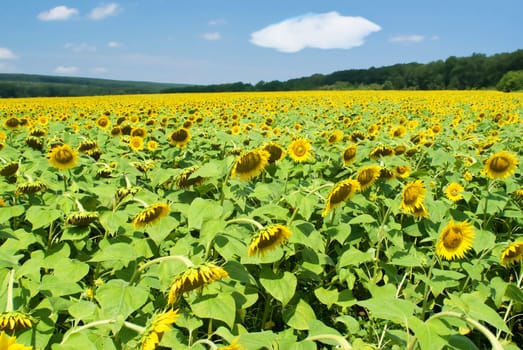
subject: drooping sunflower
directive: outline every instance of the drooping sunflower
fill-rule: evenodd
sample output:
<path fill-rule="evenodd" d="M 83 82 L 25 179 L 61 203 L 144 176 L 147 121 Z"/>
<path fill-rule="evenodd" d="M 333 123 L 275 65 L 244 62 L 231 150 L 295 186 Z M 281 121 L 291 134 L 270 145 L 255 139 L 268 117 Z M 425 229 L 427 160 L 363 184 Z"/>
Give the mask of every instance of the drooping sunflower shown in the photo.
<path fill-rule="evenodd" d="M 459 184 L 455 182 L 451 182 L 447 187 L 446 186 L 445 193 L 448 199 L 454 202 L 456 202 L 462 199 L 463 199 L 463 197 L 464 187 Z"/>
<path fill-rule="evenodd" d="M 146 208 L 136 215 L 133 220 L 133 227 L 136 229 L 142 227 L 149 226 L 147 225 L 152 225 L 157 222 L 164 217 L 168 215 L 170 209 L 168 204 L 164 203 L 155 203 Z"/>
<path fill-rule="evenodd" d="M 403 179 L 409 177 L 411 172 L 411 168 L 407 166 L 403 165 L 399 165 L 401 166 L 396 166 L 394 169 L 394 173 L 396 178 L 400 178 Z"/>
<path fill-rule="evenodd" d="M 351 163 L 356 159 L 357 150 L 357 146 L 356 144 L 352 144 L 348 146 L 347 146 L 342 153 L 342 160 L 344 165 L 347 165 Z"/>
<path fill-rule="evenodd" d="M 196 165 L 185 169 L 183 171 L 176 179 L 175 182 L 178 188 L 182 189 L 183 188 L 188 188 L 194 185 L 198 185 L 204 182 L 206 178 L 198 176 L 192 177 L 191 177 L 200 167 Z"/>
<path fill-rule="evenodd" d="M 184 148 L 187 144 L 191 138 L 191 135 L 189 129 L 183 127 L 174 131 L 170 134 L 168 138 L 171 145 L 181 147 L 179 148 Z"/>
<path fill-rule="evenodd" d="M 518 159 L 515 155 L 509 152 L 505 151 L 501 151 L 494 154 L 489 157 L 485 163 L 483 171 L 488 177 L 492 179 L 503 178 L 507 178 L 515 172 L 518 165 L 519 164 Z"/>
<path fill-rule="evenodd" d="M 10 337 L 8 335 L 7 336 L 3 330 L 0 334 L 0 349 L 5 350 L 31 350 L 34 348 L 31 346 L 26 346 L 22 344 L 16 343 L 16 337 L 14 336 Z"/>
<path fill-rule="evenodd" d="M 147 134 L 147 129 L 143 127 L 136 127 L 131 130 L 130 135 L 131 137 L 136 136 L 143 138 L 145 138 Z"/>
<path fill-rule="evenodd" d="M 336 129 L 330 134 L 327 140 L 329 144 L 332 144 L 338 142 L 342 140 L 344 136 L 343 131 Z"/>
<path fill-rule="evenodd" d="M 294 161 L 299 163 L 307 161 L 311 155 L 311 145 L 309 140 L 303 138 L 299 138 L 291 142 L 288 149 L 288 154 Z"/>
<path fill-rule="evenodd" d="M 447 260 L 452 260 L 455 258 L 463 258 L 466 252 L 472 248 L 472 243 L 475 235 L 474 232 L 473 227 L 468 221 L 460 222 L 454 222 L 452 219 L 449 224 L 442 229 L 436 247 L 436 251 L 437 255 Z"/>
<path fill-rule="evenodd" d="M 169 310 L 169 311 L 162 313 L 156 315 L 147 327 L 145 331 L 142 335 L 140 342 L 141 350 L 154 350 L 161 340 L 164 333 L 168 331 L 173 323 L 175 323 L 179 316 L 178 310 Z"/>
<path fill-rule="evenodd" d="M 63 170 L 69 169 L 75 167 L 78 161 L 78 151 L 74 150 L 67 144 L 62 144 L 64 145 L 59 145 L 53 148 L 49 153 L 49 161 L 50 165 L 58 169 Z"/>
<path fill-rule="evenodd" d="M 423 204 L 424 199 L 426 191 L 426 189 L 422 180 L 416 180 L 405 185 L 402 192 L 402 199 L 400 207 L 405 211 L 409 213 L 414 213 L 416 210 L 416 208 L 420 208 Z"/>
<path fill-rule="evenodd" d="M 16 192 L 18 194 L 23 194 L 36 193 L 42 191 L 46 191 L 47 187 L 45 183 L 41 181 L 29 181 L 31 182 L 26 182 L 20 183 L 17 185 Z"/>
<path fill-rule="evenodd" d="M 370 158 L 375 160 L 380 158 L 383 157 L 390 156 L 394 155 L 394 148 L 385 145 L 381 145 L 376 147 L 369 153 Z"/>
<path fill-rule="evenodd" d="M 397 145 L 399 146 L 394 147 L 394 155 L 400 155 L 406 152 L 407 149 L 406 146 L 402 145 Z"/>
<path fill-rule="evenodd" d="M 380 176 L 381 168 L 379 165 L 368 165 L 359 170 L 356 178 L 360 185 L 361 192 L 369 188 L 377 181 Z"/>
<path fill-rule="evenodd" d="M 263 255 L 269 251 L 275 249 L 288 239 L 291 235 L 291 232 L 289 228 L 283 225 L 277 224 L 268 227 L 260 231 L 252 238 L 251 243 L 248 249 L 248 255 L 253 256 L 257 254 Z"/>
<path fill-rule="evenodd" d="M 282 159 L 285 154 L 285 150 L 275 142 L 270 142 L 265 144 L 262 148 L 264 150 L 270 153 L 270 156 L 267 163 L 272 164 L 281 159 Z"/>
<path fill-rule="evenodd" d="M 221 267 L 209 262 L 204 262 L 197 266 L 190 267 L 185 271 L 174 277 L 169 291 L 167 303 L 171 305 L 177 302 L 183 294 L 196 289 L 200 289 L 209 284 L 220 279 L 229 277 L 228 273 Z"/>
<path fill-rule="evenodd" d="M 98 220 L 99 216 L 99 212 L 92 212 L 83 211 L 79 212 L 75 212 L 68 214 L 65 220 L 65 224 L 80 227 L 88 226 L 90 224 Z"/>
<path fill-rule="evenodd" d="M 330 192 L 327 198 L 326 203 L 325 209 L 323 210 L 322 215 L 324 217 L 333 209 L 349 199 L 355 192 L 360 190 L 360 184 L 357 180 L 351 179 L 346 179 L 336 184 Z"/>
<path fill-rule="evenodd" d="M 233 177 L 237 177 L 243 180 L 247 181 L 257 176 L 262 172 L 263 172 L 268 163 L 270 157 L 270 153 L 268 151 L 255 149 L 244 153 L 237 157 L 235 164 L 233 166 L 231 174 Z"/>
<path fill-rule="evenodd" d="M 78 151 L 82 153 L 87 153 L 87 151 L 98 148 L 98 144 L 96 141 L 92 140 L 85 140 L 81 142 L 78 147 Z"/>
<path fill-rule="evenodd" d="M 5 164 L 1 167 L 0 168 L 0 175 L 7 177 L 13 176 L 18 170 L 19 169 L 19 165 L 18 161 L 12 161 Z"/>
<path fill-rule="evenodd" d="M 522 260 L 523 260 L 523 241 L 518 241 L 510 243 L 508 247 L 504 249 L 501 255 L 501 261 L 502 265 L 508 266 L 516 263 Z"/>
<path fill-rule="evenodd" d="M 429 217 L 429 214 L 424 205 L 425 204 L 421 204 L 420 206 L 414 208 L 412 212 L 411 213 L 414 217 L 419 218 L 425 218 Z"/>
<path fill-rule="evenodd" d="M 5 312 L 0 315 L 0 330 L 4 331 L 5 330 L 12 332 L 18 330 L 28 328 L 32 328 L 35 321 L 31 316 L 17 311 L 12 311 L 10 312 Z M 0 345 L 0 349 L 4 349 L 1 347 Z"/>
<path fill-rule="evenodd" d="M 10 117 L 12 118 L 7 119 L 4 121 L 4 125 L 7 129 L 12 130 L 16 129 L 20 124 L 20 123 L 19 119 L 15 117 Z"/>
<path fill-rule="evenodd" d="M 27 145 L 35 150 L 42 150 L 43 148 L 43 142 L 41 137 L 32 136 L 28 136 L 25 138 L 25 142 Z"/>
<path fill-rule="evenodd" d="M 144 140 L 142 137 L 138 136 L 132 136 L 129 141 L 129 146 L 134 152 L 142 150 L 144 147 Z"/>

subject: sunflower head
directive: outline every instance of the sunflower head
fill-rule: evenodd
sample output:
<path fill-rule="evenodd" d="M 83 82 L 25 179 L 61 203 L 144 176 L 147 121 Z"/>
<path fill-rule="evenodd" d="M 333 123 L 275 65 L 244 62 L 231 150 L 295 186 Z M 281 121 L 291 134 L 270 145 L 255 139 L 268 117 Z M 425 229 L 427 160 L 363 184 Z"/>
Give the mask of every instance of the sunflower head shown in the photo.
<path fill-rule="evenodd" d="M 247 181 L 257 176 L 262 172 L 263 172 L 268 163 L 270 156 L 270 152 L 263 150 L 251 150 L 240 155 L 233 166 L 231 175 Z"/>
<path fill-rule="evenodd" d="M 464 189 L 461 185 L 455 182 L 451 182 L 447 187 L 446 186 L 445 193 L 448 199 L 454 202 L 456 202 L 462 199 L 463 199 L 463 195 Z"/>
<path fill-rule="evenodd" d="M 328 137 L 327 140 L 329 144 L 332 144 L 340 141 L 343 139 L 344 135 L 342 131 L 338 129 L 337 129 L 331 133 Z"/>
<path fill-rule="evenodd" d="M 131 136 L 130 140 L 129 141 L 129 147 L 134 151 L 139 151 L 143 149 L 144 147 L 144 140 L 142 137 L 138 136 Z"/>
<path fill-rule="evenodd" d="M 46 184 L 41 181 L 33 181 L 29 182 L 20 183 L 17 185 L 16 192 L 18 194 L 23 194 L 36 193 L 41 191 L 45 191 L 47 188 Z"/>
<path fill-rule="evenodd" d="M 87 226 L 92 223 L 98 220 L 99 216 L 99 212 L 92 212 L 83 211 L 79 212 L 75 212 L 71 213 L 66 217 L 65 222 L 68 226 L 69 225 L 80 227 Z"/>
<path fill-rule="evenodd" d="M 504 250 L 501 255 L 501 261 L 502 265 L 509 266 L 523 260 L 523 241 L 516 241 L 518 242 L 514 242 L 510 243 L 508 247 L 504 249 Z"/>
<path fill-rule="evenodd" d="M 351 163 L 356 159 L 357 150 L 357 146 L 356 144 L 352 144 L 348 146 L 347 146 L 342 153 L 342 160 L 344 165 L 347 165 Z"/>
<path fill-rule="evenodd" d="M 188 128 L 182 127 L 172 132 L 169 136 L 169 141 L 171 145 L 181 147 L 179 148 L 184 148 L 187 144 L 191 138 L 191 136 L 190 132 Z"/>
<path fill-rule="evenodd" d="M 25 138 L 25 143 L 30 147 L 35 150 L 42 150 L 44 145 L 41 137 L 33 136 L 30 135 Z"/>
<path fill-rule="evenodd" d="M 351 179 L 346 179 L 336 184 L 330 192 L 327 198 L 326 205 L 325 209 L 323 210 L 322 215 L 324 217 L 333 209 L 349 199 L 355 192 L 360 190 L 360 184 L 357 180 Z"/>
<path fill-rule="evenodd" d="M 396 178 L 400 178 L 402 179 L 406 178 L 410 176 L 411 171 L 410 167 L 403 165 L 399 165 L 401 166 L 396 166 L 394 169 L 394 174 Z"/>
<path fill-rule="evenodd" d="M 452 260 L 455 258 L 463 258 L 466 252 L 472 248 L 472 243 L 475 235 L 472 225 L 466 221 L 462 222 L 454 222 L 452 219 L 449 224 L 442 229 L 436 247 L 436 251 L 437 255 L 447 260 Z"/>
<path fill-rule="evenodd" d="M 291 142 L 288 149 L 288 154 L 294 161 L 299 163 L 307 161 L 311 155 L 311 145 L 309 141 L 303 138 L 299 138 Z"/>
<path fill-rule="evenodd" d="M 370 153 L 370 158 L 375 160 L 381 158 L 381 157 L 390 156 L 394 155 L 394 148 L 393 148 L 389 146 L 382 145 L 374 148 Z"/>
<path fill-rule="evenodd" d="M 134 217 L 133 222 L 133 227 L 136 229 L 142 227 L 149 226 L 147 225 L 152 225 L 157 222 L 164 217 L 168 215 L 170 209 L 167 203 L 155 203 L 143 210 Z"/>
<path fill-rule="evenodd" d="M 361 168 L 357 175 L 357 181 L 359 182 L 361 191 L 363 191 L 369 188 L 377 181 L 380 176 L 381 171 L 381 167 L 378 165 L 372 165 Z"/>
<path fill-rule="evenodd" d="M 401 208 L 405 211 L 409 213 L 414 213 L 416 210 L 416 208 L 420 208 L 423 204 L 424 199 L 426 191 L 426 189 L 422 180 L 416 180 L 405 185 L 403 189 L 402 194 Z"/>
<path fill-rule="evenodd" d="M 209 284 L 220 279 L 229 277 L 228 273 L 221 267 L 209 262 L 205 262 L 197 266 L 193 266 L 188 268 L 183 272 L 174 277 L 170 289 L 167 302 L 171 305 L 177 302 L 182 295 L 193 290 L 200 289 Z"/>
<path fill-rule="evenodd" d="M 34 348 L 31 346 L 25 346 L 16 342 L 16 337 L 14 336 L 10 337 L 8 335 L 7 336 L 3 330 L 0 334 L 0 347 L 1 349 L 10 350 L 31 350 Z"/>
<path fill-rule="evenodd" d="M 1 167 L 0 168 L 0 175 L 4 176 L 5 177 L 10 177 L 14 175 L 18 170 L 19 169 L 19 165 L 18 161 L 12 161 L 5 164 Z"/>
<path fill-rule="evenodd" d="M 490 156 L 485 163 L 483 171 L 488 177 L 492 179 L 503 178 L 507 178 L 515 172 L 517 167 L 519 163 L 518 158 L 513 154 L 509 152 L 505 151 L 501 151 Z"/>
<path fill-rule="evenodd" d="M 78 151 L 82 153 L 87 153 L 87 151 L 98 148 L 98 144 L 96 141 L 92 140 L 85 140 L 81 142 L 78 147 Z"/>
<path fill-rule="evenodd" d="M 0 330 L 4 331 L 6 330 L 11 332 L 22 329 L 28 328 L 32 328 L 35 322 L 35 319 L 29 315 L 16 311 L 9 312 L 5 312 L 0 315 Z"/>
<path fill-rule="evenodd" d="M 169 310 L 169 311 L 155 315 L 142 335 L 140 342 L 141 348 L 143 350 L 154 350 L 158 344 L 159 344 L 164 333 L 169 330 L 171 325 L 176 322 L 179 316 L 178 310 Z"/>
<path fill-rule="evenodd" d="M 265 144 L 262 149 L 268 152 L 269 152 L 270 156 L 268 160 L 268 164 L 272 164 L 281 159 L 282 159 L 285 154 L 285 150 L 280 146 L 276 143 L 272 142 L 268 142 L 270 143 Z"/>
<path fill-rule="evenodd" d="M 64 170 L 69 169 L 76 166 L 78 161 L 78 151 L 74 150 L 67 144 L 58 145 L 53 148 L 49 153 L 49 161 L 50 165 L 57 169 Z"/>
<path fill-rule="evenodd" d="M 181 189 L 183 188 L 186 189 L 194 185 L 199 185 L 205 181 L 205 178 L 200 176 L 190 177 L 201 167 L 197 166 L 191 166 L 191 167 L 184 169 L 182 173 L 177 177 L 175 181 L 178 188 Z"/>
<path fill-rule="evenodd" d="M 289 228 L 283 225 L 276 224 L 258 232 L 253 238 L 249 247 L 248 251 L 248 255 L 253 256 L 257 254 L 262 255 L 271 250 L 275 249 L 288 239 L 291 235 L 291 232 Z"/>
<path fill-rule="evenodd" d="M 107 129 L 110 125 L 110 121 L 108 117 L 109 116 L 103 115 L 96 120 L 96 124 L 99 128 L 103 129 Z"/>

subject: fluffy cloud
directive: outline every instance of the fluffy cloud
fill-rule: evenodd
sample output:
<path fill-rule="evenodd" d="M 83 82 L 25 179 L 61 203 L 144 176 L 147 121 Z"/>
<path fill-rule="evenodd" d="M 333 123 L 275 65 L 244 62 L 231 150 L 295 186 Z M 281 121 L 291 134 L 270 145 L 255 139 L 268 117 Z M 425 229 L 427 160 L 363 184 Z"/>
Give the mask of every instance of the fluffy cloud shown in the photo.
<path fill-rule="evenodd" d="M 417 43 L 422 42 L 425 38 L 424 36 L 420 35 L 399 35 L 401 36 L 396 36 L 389 39 L 389 42 L 406 43 Z"/>
<path fill-rule="evenodd" d="M 54 73 L 61 74 L 73 74 L 79 71 L 78 67 L 72 66 L 59 66 L 54 69 Z"/>
<path fill-rule="evenodd" d="M 209 32 L 211 33 L 206 33 L 202 34 L 202 38 L 206 40 L 213 41 L 222 39 L 221 38 L 221 34 L 218 32 Z"/>
<path fill-rule="evenodd" d="M 349 49 L 353 47 L 361 46 L 364 42 L 364 38 L 373 32 L 381 30 L 380 26 L 362 17 L 358 17 L 342 16 L 336 12 L 330 12 L 322 14 L 310 14 L 288 19 L 278 23 L 270 25 L 262 29 L 251 34 L 251 43 L 259 46 L 273 48 L 279 51 L 288 53 L 297 52 L 307 47 L 325 49 Z"/>
<path fill-rule="evenodd" d="M 118 11 L 120 8 L 119 4 L 115 3 L 111 3 L 106 5 L 94 8 L 89 14 L 89 18 L 93 20 L 101 20 L 107 18 L 107 17 L 116 15 Z"/>
<path fill-rule="evenodd" d="M 115 41 L 111 41 L 109 42 L 108 42 L 107 46 L 110 48 L 118 48 L 123 46 L 123 44 L 119 42 Z"/>
<path fill-rule="evenodd" d="M 226 23 L 227 22 L 223 19 L 213 19 L 208 22 L 208 24 L 212 26 L 217 25 L 222 25 Z"/>
<path fill-rule="evenodd" d="M 65 48 L 70 49 L 74 52 L 77 53 L 91 52 L 95 52 L 96 51 L 96 47 L 92 45 L 90 45 L 86 43 L 74 44 L 68 43 L 64 45 Z"/>
<path fill-rule="evenodd" d="M 10 49 L 2 47 L 0 47 L 0 59 L 7 60 L 16 58 L 16 56 Z"/>
<path fill-rule="evenodd" d="M 58 6 L 46 11 L 44 11 L 38 14 L 37 18 L 43 21 L 50 21 L 67 20 L 73 16 L 78 14 L 80 12 L 75 8 L 69 8 L 65 6 Z"/>

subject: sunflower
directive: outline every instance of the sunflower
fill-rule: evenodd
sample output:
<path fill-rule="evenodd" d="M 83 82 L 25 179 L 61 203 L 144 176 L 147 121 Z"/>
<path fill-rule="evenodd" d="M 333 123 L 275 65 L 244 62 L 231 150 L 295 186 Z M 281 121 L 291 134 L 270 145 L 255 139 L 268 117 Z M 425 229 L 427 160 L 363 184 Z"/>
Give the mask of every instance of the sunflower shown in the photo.
<path fill-rule="evenodd" d="M 354 131 L 350 136 L 351 141 L 355 143 L 356 143 L 365 139 L 365 134 L 362 132 L 358 131 Z"/>
<path fill-rule="evenodd" d="M 142 137 L 138 136 L 132 136 L 129 141 L 129 147 L 134 151 L 139 151 L 143 149 L 144 147 L 144 140 Z"/>
<path fill-rule="evenodd" d="M 21 344 L 16 343 L 16 337 L 14 336 L 10 337 L 8 335 L 7 336 L 3 330 L 0 335 L 0 349 L 5 350 L 33 350 L 32 346 L 25 346 Z"/>
<path fill-rule="evenodd" d="M 268 163 L 270 156 L 271 156 L 269 152 L 264 150 L 253 150 L 246 152 L 237 157 L 235 164 L 233 166 L 231 175 L 247 181 L 259 175 L 265 168 Z"/>
<path fill-rule="evenodd" d="M 426 191 L 424 184 L 422 180 L 418 180 L 411 182 L 404 186 L 402 194 L 402 199 L 400 207 L 407 212 L 411 213 L 415 212 L 417 208 L 420 208 L 423 204 L 423 202 Z"/>
<path fill-rule="evenodd" d="M 506 178 L 515 172 L 518 165 L 518 161 L 517 157 L 513 154 L 509 152 L 505 151 L 501 151 L 490 156 L 485 163 L 484 169 L 483 170 L 489 178 L 493 179 L 500 178 Z"/>
<path fill-rule="evenodd" d="M 371 165 L 363 168 L 359 171 L 356 178 L 360 185 L 361 192 L 371 187 L 377 180 L 380 176 L 381 171 L 381 167 L 378 165 Z"/>
<path fill-rule="evenodd" d="M 410 167 L 403 165 L 399 166 L 396 166 L 394 169 L 394 174 L 396 178 L 400 178 L 402 179 L 406 178 L 410 176 L 411 171 Z"/>
<path fill-rule="evenodd" d="M 35 321 L 32 317 L 23 313 L 16 311 L 12 311 L 10 312 L 5 312 L 0 315 L 0 329 L 3 330 L 13 331 L 22 329 L 27 328 L 32 328 Z M 0 349 L 4 349 L 1 347 L 0 345 Z"/>
<path fill-rule="evenodd" d="M 40 137 L 32 136 L 28 136 L 25 138 L 25 142 L 27 145 L 35 150 L 42 150 L 43 148 L 43 142 L 41 138 Z"/>
<path fill-rule="evenodd" d="M 143 127 L 136 127 L 131 130 L 130 135 L 131 137 L 136 136 L 143 138 L 145 138 L 147 134 L 147 130 Z"/>
<path fill-rule="evenodd" d="M 402 145 L 397 145 L 399 146 L 394 147 L 394 155 L 400 155 L 406 152 L 407 149 L 406 146 Z"/>
<path fill-rule="evenodd" d="M 118 126 L 113 127 L 110 131 L 110 135 L 113 136 L 118 136 L 123 133 L 122 132 L 121 128 Z"/>
<path fill-rule="evenodd" d="M 429 217 L 429 213 L 428 212 L 423 204 L 420 205 L 414 208 L 413 211 L 411 213 L 414 217 L 419 218 L 425 218 Z"/>
<path fill-rule="evenodd" d="M 330 192 L 327 198 L 326 202 L 326 206 L 322 213 L 322 216 L 325 217 L 330 211 L 344 202 L 350 198 L 355 192 L 360 190 L 360 184 L 357 180 L 351 179 L 346 179 L 336 184 Z"/>
<path fill-rule="evenodd" d="M 191 138 L 191 136 L 190 131 L 186 128 L 182 127 L 182 128 L 176 130 L 171 133 L 168 138 L 171 145 L 181 147 L 179 148 L 184 148 Z"/>
<path fill-rule="evenodd" d="M 41 181 L 32 181 L 30 182 L 26 182 L 18 184 L 16 189 L 16 193 L 19 194 L 23 194 L 36 193 L 41 191 L 45 191 L 47 188 L 46 184 Z"/>
<path fill-rule="evenodd" d="M 386 168 L 381 168 L 380 170 L 380 174 L 379 178 L 382 179 L 386 180 L 390 180 L 395 178 L 395 176 L 394 172 Z"/>
<path fill-rule="evenodd" d="M 394 154 L 394 148 L 387 146 L 382 145 L 376 147 L 371 151 L 369 155 L 371 159 L 378 159 L 382 157 L 395 155 Z"/>
<path fill-rule="evenodd" d="M 59 145 L 53 148 L 49 153 L 49 161 L 50 165 L 58 169 L 64 170 L 69 169 L 76 166 L 78 159 L 78 151 L 74 150 L 67 144 L 62 144 L 64 145 Z"/>
<path fill-rule="evenodd" d="M 269 251 L 275 249 L 288 239 L 291 235 L 291 232 L 288 227 L 278 224 L 270 226 L 265 229 L 260 231 L 252 238 L 251 243 L 248 249 L 248 255 L 253 256 L 257 254 L 263 255 Z"/>
<path fill-rule="evenodd" d="M 110 125 L 110 121 L 108 117 L 104 115 L 103 115 L 96 120 L 96 124 L 99 128 L 103 129 L 107 129 Z"/>
<path fill-rule="evenodd" d="M 327 140 L 329 144 L 332 144 L 340 141 L 343 139 L 344 135 L 342 131 L 338 129 L 334 130 L 329 136 Z"/>
<path fill-rule="evenodd" d="M 97 212 L 91 212 L 84 211 L 80 212 L 75 212 L 68 214 L 65 220 L 65 224 L 80 227 L 87 226 L 92 223 L 99 219 L 99 213 Z"/>
<path fill-rule="evenodd" d="M 294 161 L 299 163 L 307 161 L 311 154 L 311 145 L 309 141 L 303 138 L 300 138 L 295 140 L 289 145 L 288 152 L 290 156 Z"/>
<path fill-rule="evenodd" d="M 463 199 L 462 191 L 463 193 L 464 191 L 464 187 L 459 184 L 455 182 L 451 182 L 447 187 L 446 186 L 445 193 L 448 199 L 454 202 L 456 202 L 462 199 Z"/>
<path fill-rule="evenodd" d="M 98 148 L 98 144 L 96 141 L 92 140 L 83 140 L 78 147 L 78 151 L 82 153 L 87 153 L 87 151 Z"/>
<path fill-rule="evenodd" d="M 347 165 L 353 162 L 356 158 L 357 149 L 357 145 L 356 144 L 352 144 L 352 145 L 347 146 L 342 153 L 342 160 L 344 165 Z"/>
<path fill-rule="evenodd" d="M 245 347 L 240 344 L 237 343 L 239 337 L 235 337 L 231 343 L 229 345 L 220 347 L 219 346 L 218 350 L 245 350 Z"/>
<path fill-rule="evenodd" d="M 171 305 L 177 302 L 181 295 L 196 289 L 200 289 L 209 284 L 220 279 L 229 277 L 228 273 L 221 267 L 209 262 L 204 262 L 197 266 L 190 267 L 185 271 L 175 276 L 170 288 L 167 302 Z"/>
<path fill-rule="evenodd" d="M 159 344 L 164 333 L 170 329 L 170 325 L 176 322 L 179 316 L 178 310 L 170 310 L 160 314 L 158 314 L 153 318 L 148 327 L 147 327 L 140 340 L 141 350 L 154 350 L 158 344 Z"/>
<path fill-rule="evenodd" d="M 198 176 L 192 177 L 193 173 L 200 169 L 200 167 L 196 165 L 185 169 L 182 172 L 176 179 L 175 182 L 178 188 L 180 189 L 184 188 L 186 189 L 194 185 L 199 185 L 205 181 L 205 178 L 203 177 Z"/>
<path fill-rule="evenodd" d="M 12 161 L 5 164 L 1 167 L 0 168 L 0 175 L 7 177 L 13 176 L 18 170 L 19 169 L 19 165 L 18 161 Z"/>
<path fill-rule="evenodd" d="M 282 159 L 285 154 L 285 150 L 275 142 L 270 142 L 266 144 L 265 144 L 262 149 L 270 153 L 270 156 L 267 163 L 272 164 L 281 159 Z"/>
<path fill-rule="evenodd" d="M 168 204 L 164 203 L 155 203 L 143 210 L 134 217 L 133 222 L 133 227 L 136 229 L 142 227 L 149 226 L 147 225 L 152 225 L 157 222 L 164 217 L 168 215 L 170 209 Z"/>
<path fill-rule="evenodd" d="M 463 258 L 466 252 L 472 248 L 472 243 L 474 236 L 473 226 L 466 221 L 462 222 L 454 222 L 452 219 L 449 224 L 442 229 L 439 239 L 436 245 L 436 251 L 437 255 L 447 260 L 452 260 L 455 258 Z"/>
<path fill-rule="evenodd" d="M 12 130 L 16 129 L 20 124 L 19 119 L 15 117 L 10 117 L 12 118 L 7 119 L 4 121 L 4 125 L 7 129 Z"/>
<path fill-rule="evenodd" d="M 516 263 L 522 260 L 523 260 L 523 241 L 516 241 L 518 242 L 513 242 L 502 252 L 501 257 L 501 261 L 502 265 L 508 266 Z"/>
<path fill-rule="evenodd" d="M 147 143 L 147 150 L 150 151 L 154 151 L 158 146 L 158 142 L 154 140 L 149 140 Z"/>

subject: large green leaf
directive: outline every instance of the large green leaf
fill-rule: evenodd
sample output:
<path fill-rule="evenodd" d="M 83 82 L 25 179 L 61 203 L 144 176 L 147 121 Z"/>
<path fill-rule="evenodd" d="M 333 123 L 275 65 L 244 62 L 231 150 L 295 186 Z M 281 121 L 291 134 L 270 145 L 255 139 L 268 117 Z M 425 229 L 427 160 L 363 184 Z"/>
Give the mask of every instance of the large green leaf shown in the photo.
<path fill-rule="evenodd" d="M 113 279 L 104 284 L 97 289 L 95 297 L 100 305 L 103 318 L 111 319 L 115 319 L 119 317 L 126 318 L 133 312 L 139 309 L 147 300 L 149 294 L 146 289 L 136 286 L 131 286 L 125 281 L 117 279 Z"/>
<path fill-rule="evenodd" d="M 209 318 L 219 320 L 224 322 L 231 328 L 233 327 L 236 314 L 236 307 L 235 300 L 231 294 L 223 293 L 219 293 L 221 294 L 205 295 L 199 296 L 191 305 L 191 309 L 195 315 L 201 318 Z"/>
<path fill-rule="evenodd" d="M 414 332 L 416 336 L 420 346 L 421 350 L 437 350 L 442 348 L 448 343 L 444 336 L 450 334 L 448 333 L 452 331 L 448 327 L 443 321 L 438 319 L 432 320 L 428 322 L 424 322 L 414 316 L 410 316 L 408 319 L 408 325 Z"/>
<path fill-rule="evenodd" d="M 287 307 L 283 312 L 283 319 L 287 325 L 295 329 L 300 330 L 309 330 L 309 322 L 316 319 L 316 316 L 311 306 L 303 299 L 299 299 L 298 304 Z"/>
<path fill-rule="evenodd" d="M 358 303 L 357 304 L 368 309 L 370 312 L 372 317 L 388 320 L 398 324 L 406 325 L 408 318 L 414 314 L 418 308 L 415 304 L 407 300 L 387 297 L 388 298 L 378 298 L 374 297 Z"/>
<path fill-rule="evenodd" d="M 218 202 L 212 200 L 197 198 L 190 204 L 187 215 L 189 228 L 200 230 L 205 222 L 214 219 L 219 219 L 223 212 L 223 209 Z"/>
<path fill-rule="evenodd" d="M 265 289 L 276 299 L 282 303 L 284 307 L 291 299 L 294 296 L 297 284 L 297 279 L 294 275 L 289 272 L 285 271 L 285 272 L 276 274 L 270 268 L 266 268 L 261 271 L 260 277 L 260 282 Z"/>
<path fill-rule="evenodd" d="M 32 225 L 33 230 L 38 228 L 50 226 L 53 222 L 62 216 L 62 212 L 56 209 L 51 208 L 44 206 L 31 206 L 26 212 L 26 218 Z"/>

